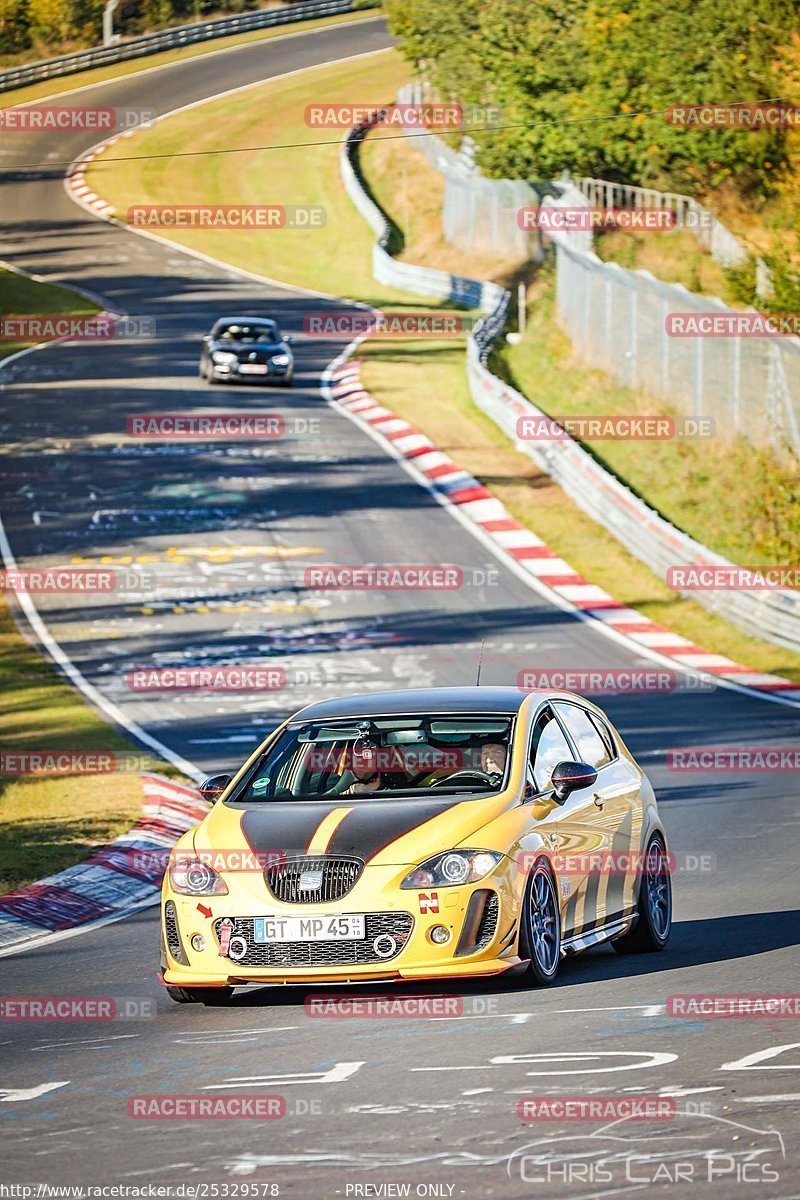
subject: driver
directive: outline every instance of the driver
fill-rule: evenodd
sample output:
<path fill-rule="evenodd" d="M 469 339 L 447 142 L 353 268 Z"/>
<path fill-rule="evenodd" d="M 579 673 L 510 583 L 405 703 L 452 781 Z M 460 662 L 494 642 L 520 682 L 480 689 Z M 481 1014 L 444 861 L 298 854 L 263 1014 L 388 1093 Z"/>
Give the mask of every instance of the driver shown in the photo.
<path fill-rule="evenodd" d="M 493 786 L 498 786 L 501 782 L 504 775 L 507 755 L 507 749 L 503 744 L 486 742 L 481 748 L 481 769 L 490 779 Z"/>
<path fill-rule="evenodd" d="M 360 743 L 353 747 L 350 768 L 352 774 L 355 778 L 341 794 L 346 795 L 359 795 L 400 787 L 407 781 L 407 772 L 400 756 L 395 751 L 391 756 L 393 766 L 391 770 L 385 770 L 387 751 L 367 743 Z"/>

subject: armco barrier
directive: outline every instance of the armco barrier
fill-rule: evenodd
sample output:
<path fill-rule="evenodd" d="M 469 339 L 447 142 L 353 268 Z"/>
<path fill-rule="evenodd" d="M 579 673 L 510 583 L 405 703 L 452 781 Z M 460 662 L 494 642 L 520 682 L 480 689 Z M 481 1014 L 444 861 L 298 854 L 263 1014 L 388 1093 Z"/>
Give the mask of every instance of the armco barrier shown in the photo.
<path fill-rule="evenodd" d="M 669 566 L 708 565 L 731 566 L 730 562 L 670 525 L 572 439 L 542 442 L 517 440 L 518 417 L 545 417 L 535 404 L 492 374 L 485 363 L 489 348 L 504 327 L 509 295 L 499 286 L 394 261 L 386 250 L 389 233 L 388 221 L 361 184 L 357 151 L 369 125 L 350 130 L 343 143 L 340 161 L 345 189 L 378 238 L 373 253 L 373 274 L 379 282 L 422 294 L 468 303 L 478 298 L 485 315 L 467 341 L 467 372 L 473 400 L 535 463 L 558 483 L 579 508 L 610 531 L 633 554 L 663 578 Z M 733 591 L 691 592 L 692 598 L 751 634 L 800 653 L 800 593 L 778 588 L 755 592 Z"/>
<path fill-rule="evenodd" d="M 378 1 L 357 3 L 352 0 L 301 0 L 281 8 L 239 14 L 191 24 L 137 37 L 111 46 L 85 50 L 38 62 L 0 71 L 0 92 L 8 91 L 25 85 L 90 69 L 133 59 L 213 39 L 314 18 L 342 14 L 358 9 L 377 6 Z"/>
<path fill-rule="evenodd" d="M 509 303 L 507 293 L 498 285 L 398 261 L 388 253 L 390 227 L 384 214 L 369 196 L 361 179 L 358 164 L 358 148 L 368 129 L 381 122 L 381 115 L 379 111 L 374 119 L 350 130 L 344 138 L 340 153 L 341 176 L 348 195 L 376 235 L 376 242 L 373 248 L 373 274 L 376 280 L 386 285 L 493 314 L 501 305 Z"/>

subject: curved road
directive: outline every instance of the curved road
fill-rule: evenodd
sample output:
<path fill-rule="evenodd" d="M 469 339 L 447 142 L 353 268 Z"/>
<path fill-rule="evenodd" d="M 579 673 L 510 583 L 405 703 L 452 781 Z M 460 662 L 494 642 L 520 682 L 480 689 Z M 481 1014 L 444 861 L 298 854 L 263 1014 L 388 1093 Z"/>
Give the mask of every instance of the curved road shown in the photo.
<path fill-rule="evenodd" d="M 654 781 L 673 850 L 687 867 L 676 880 L 676 926 L 664 956 L 619 959 L 606 949 L 565 963 L 558 986 L 546 992 L 487 985 L 466 989 L 459 1018 L 336 1022 L 305 1017 L 302 988 L 247 993 L 225 1010 L 174 1007 L 156 983 L 156 910 L 3 959 L 4 991 L 22 995 L 98 994 L 144 1002 L 142 1019 L 79 1025 L 1 1024 L 0 1118 L 5 1148 L 3 1182 L 153 1185 L 256 1183 L 262 1196 L 580 1196 L 666 1189 L 681 1195 L 786 1197 L 800 1193 L 800 1041 L 796 1020 L 689 1020 L 666 1016 L 665 999 L 673 993 L 791 993 L 798 979 L 797 807 L 790 774 L 675 775 L 663 763 L 669 746 L 786 746 L 797 740 L 797 712 L 719 689 L 608 699 L 605 705 Z M 534 595 L 367 437 L 319 399 L 320 376 L 336 347 L 302 340 L 302 316 L 320 304 L 299 293 L 263 285 L 87 215 L 63 193 L 61 167 L 23 170 L 20 164 L 72 161 L 95 136 L 40 134 L 0 145 L 0 259 L 102 295 L 110 306 L 157 320 L 157 339 L 51 346 L 0 371 L 2 513 L 14 554 L 21 566 L 78 558 L 146 561 L 155 589 L 83 602 L 61 596 L 36 600 L 51 634 L 92 686 L 146 731 L 203 771 L 235 765 L 281 714 L 315 696 L 390 686 L 473 682 L 481 639 L 487 639 L 482 682 L 514 682 L 520 667 L 628 667 L 645 661 Z M 86 91 L 79 102 L 166 111 L 237 86 L 390 44 L 381 19 L 220 52 Z M 298 385 L 290 394 L 209 390 L 196 379 L 198 336 L 221 311 L 272 311 L 297 339 Z M 123 437 L 128 412 L 224 407 L 319 419 L 319 431 L 261 445 L 133 445 Z M 359 561 L 453 562 L 476 576 L 460 593 L 313 594 L 302 588 L 304 567 L 319 561 Z M 268 698 L 133 693 L 124 681 L 131 666 L 248 662 L 266 657 L 286 669 L 288 687 Z M 674 1095 L 680 1115 L 663 1127 L 639 1123 L 523 1125 L 515 1113 L 520 1094 L 637 1095 Z M 289 1114 L 280 1121 L 139 1122 L 126 1116 L 131 1093 L 224 1094 L 285 1095 Z"/>

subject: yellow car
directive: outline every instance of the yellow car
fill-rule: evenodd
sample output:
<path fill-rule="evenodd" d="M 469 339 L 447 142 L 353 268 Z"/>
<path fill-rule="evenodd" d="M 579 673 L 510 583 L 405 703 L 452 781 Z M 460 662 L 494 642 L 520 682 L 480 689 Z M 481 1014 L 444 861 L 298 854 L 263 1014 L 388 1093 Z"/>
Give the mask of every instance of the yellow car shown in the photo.
<path fill-rule="evenodd" d="M 604 714 L 593 704 L 571 693 L 524 692 L 512 687 L 465 687 L 366 694 L 311 704 L 273 731 L 235 776 L 214 776 L 200 790 L 215 803 L 203 821 L 176 844 L 164 879 L 162 907 L 162 980 L 175 1002 L 223 1003 L 236 987 L 256 984 L 333 984 L 525 974 L 538 985 L 554 981 L 561 958 L 608 939 L 619 952 L 664 949 L 672 926 L 668 847 L 651 785 Z"/>

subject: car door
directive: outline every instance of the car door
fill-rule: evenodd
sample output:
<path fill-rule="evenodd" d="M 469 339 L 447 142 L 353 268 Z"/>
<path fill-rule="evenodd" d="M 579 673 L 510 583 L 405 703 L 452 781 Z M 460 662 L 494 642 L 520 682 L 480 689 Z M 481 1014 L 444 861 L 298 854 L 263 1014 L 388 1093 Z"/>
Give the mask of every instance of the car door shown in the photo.
<path fill-rule="evenodd" d="M 592 882 L 590 873 L 591 855 L 606 855 L 610 849 L 610 839 L 603 825 L 598 825 L 596 818 L 599 811 L 594 799 L 595 787 L 585 787 L 572 792 L 562 804 L 555 807 L 553 814 L 553 840 L 554 860 L 562 906 L 562 938 L 566 941 L 596 928 L 599 920 L 598 900 L 599 892 Z M 556 715 L 554 704 L 548 703 L 537 716 L 534 726 L 531 748 L 532 769 L 536 791 L 551 794 L 551 778 L 554 767 L 562 761 L 578 761 L 577 749 L 567 734 L 564 721 Z"/>
<path fill-rule="evenodd" d="M 567 826 L 581 825 L 583 844 L 600 846 L 607 853 L 600 865 L 589 869 L 585 877 L 586 900 L 584 908 L 599 925 L 632 911 L 636 876 L 636 864 L 633 860 L 634 850 L 640 846 L 643 817 L 640 777 L 626 757 L 619 754 L 611 731 L 597 714 L 573 701 L 555 700 L 553 707 L 574 747 L 576 759 L 594 767 L 598 773 L 595 785 L 569 797 L 562 810 L 559 841 Z"/>

